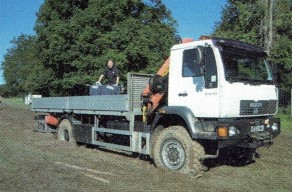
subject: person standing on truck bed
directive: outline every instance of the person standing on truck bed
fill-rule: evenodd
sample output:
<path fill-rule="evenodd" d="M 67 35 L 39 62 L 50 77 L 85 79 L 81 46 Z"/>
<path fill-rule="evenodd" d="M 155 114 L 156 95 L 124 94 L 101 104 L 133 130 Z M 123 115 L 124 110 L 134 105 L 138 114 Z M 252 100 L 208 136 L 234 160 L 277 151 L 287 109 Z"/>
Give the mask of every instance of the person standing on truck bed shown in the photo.
<path fill-rule="evenodd" d="M 108 80 L 108 85 L 112 86 L 113 85 L 117 86 L 119 82 L 120 77 L 120 73 L 118 68 L 115 65 L 113 61 L 113 60 L 110 59 L 109 61 L 108 59 L 107 66 L 104 71 L 99 78 L 97 82 L 100 83 L 104 77 Z"/>

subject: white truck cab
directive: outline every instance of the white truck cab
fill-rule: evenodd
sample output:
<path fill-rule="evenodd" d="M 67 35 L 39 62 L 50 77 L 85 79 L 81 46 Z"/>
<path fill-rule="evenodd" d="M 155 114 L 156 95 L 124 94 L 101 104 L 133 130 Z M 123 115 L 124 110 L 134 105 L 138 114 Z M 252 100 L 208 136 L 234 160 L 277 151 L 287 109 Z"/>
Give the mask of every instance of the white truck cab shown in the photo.
<path fill-rule="evenodd" d="M 238 43 L 228 40 L 213 40 L 208 40 L 196 41 L 188 43 L 175 45 L 171 50 L 169 78 L 168 106 L 185 106 L 190 108 L 196 118 L 236 118 L 274 115 L 277 111 L 278 91 L 274 84 L 271 69 L 266 59 L 266 53 L 259 48 L 248 46 L 248 44 Z"/>

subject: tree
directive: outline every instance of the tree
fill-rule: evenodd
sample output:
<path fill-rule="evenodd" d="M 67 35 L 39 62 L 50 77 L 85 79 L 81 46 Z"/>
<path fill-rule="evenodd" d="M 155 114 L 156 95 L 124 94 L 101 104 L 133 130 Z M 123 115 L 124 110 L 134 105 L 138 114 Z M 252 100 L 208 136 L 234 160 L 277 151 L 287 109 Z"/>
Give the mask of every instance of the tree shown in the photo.
<path fill-rule="evenodd" d="M 6 84 L 1 84 L 0 87 L 0 97 L 6 97 L 10 96 L 11 90 L 8 89 Z"/>
<path fill-rule="evenodd" d="M 102 1 L 90 0 L 65 0 L 61 1 L 53 0 L 47 0 L 41 7 L 38 15 L 38 19 L 35 27 L 38 36 L 37 43 L 40 59 L 50 76 L 47 80 L 47 87 L 49 92 L 53 95 L 83 95 L 86 91 L 85 84 L 95 82 L 105 66 L 107 59 L 113 59 L 123 74 L 122 81 L 125 81 L 125 74 L 130 71 L 141 72 L 154 72 L 157 68 L 168 55 L 170 47 L 174 43 L 175 23 L 166 7 L 159 1 L 151 1 L 151 3 L 147 4 L 140 0 L 126 0 L 114 1 L 106 0 Z"/>
<path fill-rule="evenodd" d="M 292 29 L 292 2 L 288 0 L 277 1 L 273 0 L 229 0 L 223 9 L 221 14 L 221 22 L 216 24 L 213 35 L 236 39 L 255 44 L 265 48 L 272 62 L 278 66 L 278 81 L 280 89 L 284 94 L 290 95 L 290 90 L 292 86 L 292 37 L 291 33 Z"/>
<path fill-rule="evenodd" d="M 291 35 L 292 27 L 292 2 L 287 0 L 288 1 L 278 1 L 275 11 L 276 13 L 274 21 L 274 42 L 272 46 L 271 53 L 271 58 L 274 63 L 278 65 L 278 70 L 279 84 L 281 89 L 285 92 L 290 93 L 292 86 L 292 75 L 291 77 L 292 71 L 292 33 Z"/>
<path fill-rule="evenodd" d="M 27 35 L 21 35 L 18 37 L 13 39 L 11 42 L 13 45 L 7 52 L 4 57 L 4 62 L 3 60 L 2 66 L 4 73 L 3 73 L 6 84 L 6 94 L 11 95 L 19 95 L 26 94 L 30 92 L 33 93 L 35 92 L 40 93 L 42 89 L 42 76 L 44 79 L 43 69 L 41 66 L 36 54 L 36 49 L 35 45 L 36 41 L 36 37 Z"/>

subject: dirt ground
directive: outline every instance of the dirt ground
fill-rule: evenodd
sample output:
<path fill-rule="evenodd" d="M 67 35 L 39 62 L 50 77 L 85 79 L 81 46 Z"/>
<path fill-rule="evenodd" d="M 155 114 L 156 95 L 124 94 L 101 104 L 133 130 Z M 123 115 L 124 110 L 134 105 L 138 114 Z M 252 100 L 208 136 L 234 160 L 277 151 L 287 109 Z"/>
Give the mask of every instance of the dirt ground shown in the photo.
<path fill-rule="evenodd" d="M 57 140 L 53 134 L 33 132 L 35 123 L 33 119 L 34 113 L 29 110 L 12 107 L 0 104 L 0 191 L 214 191 L 218 192 L 235 191 L 292 191 L 292 153 L 291 149 L 292 143 L 292 128 L 286 129 L 275 140 L 275 144 L 268 148 L 261 148 L 257 151 L 262 155 L 254 163 L 240 167 L 236 167 L 224 165 L 213 167 L 208 171 L 204 173 L 202 178 L 196 178 L 188 175 L 184 175 L 169 171 L 163 171 L 157 168 L 150 162 L 137 157 L 84 146 L 72 146 L 68 144 Z"/>

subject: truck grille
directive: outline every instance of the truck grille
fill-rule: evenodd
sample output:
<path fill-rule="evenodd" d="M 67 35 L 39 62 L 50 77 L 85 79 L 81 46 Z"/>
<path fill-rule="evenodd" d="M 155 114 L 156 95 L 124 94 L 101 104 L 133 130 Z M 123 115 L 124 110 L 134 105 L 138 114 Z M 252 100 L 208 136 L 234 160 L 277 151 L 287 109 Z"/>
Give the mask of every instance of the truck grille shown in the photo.
<path fill-rule="evenodd" d="M 277 105 L 277 100 L 261 100 L 257 101 L 251 100 L 241 100 L 240 103 L 240 115 L 255 115 L 268 114 L 272 114 L 276 113 Z"/>

